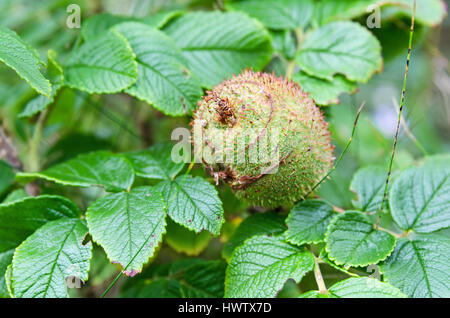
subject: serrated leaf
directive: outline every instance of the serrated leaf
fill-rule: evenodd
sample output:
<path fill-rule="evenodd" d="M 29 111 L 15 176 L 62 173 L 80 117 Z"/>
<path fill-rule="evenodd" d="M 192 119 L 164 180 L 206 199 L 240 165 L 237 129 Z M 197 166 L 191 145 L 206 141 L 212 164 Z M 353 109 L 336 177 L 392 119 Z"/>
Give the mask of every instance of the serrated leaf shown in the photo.
<path fill-rule="evenodd" d="M 121 34 L 114 30 L 110 30 L 90 41 L 86 42 L 78 48 L 71 52 L 70 57 L 65 65 L 65 84 L 73 88 L 90 93 L 97 93 L 101 94 L 110 93 L 117 93 L 133 85 L 137 80 L 138 72 L 135 57 L 127 40 Z"/>
<path fill-rule="evenodd" d="M 176 43 L 182 50 L 184 55 L 188 62 L 188 66 L 201 80 L 203 84 L 209 87 L 214 86 L 232 75 L 240 73 L 243 69 L 251 67 L 255 70 L 260 70 L 269 62 L 272 53 L 270 37 L 261 24 L 242 13 L 232 12 L 227 13 L 219 12 L 190 12 L 168 24 L 163 30 L 174 39 Z"/>
<path fill-rule="evenodd" d="M 322 105 L 337 104 L 340 102 L 339 97 L 342 93 L 346 93 L 351 94 L 355 93 L 357 89 L 357 84 L 348 80 L 342 75 L 335 75 L 331 81 L 311 76 L 303 72 L 300 72 L 293 75 L 292 79 L 299 84 L 302 90 L 306 92 L 310 93 L 311 98 L 315 100 L 316 104 Z"/>
<path fill-rule="evenodd" d="M 428 164 L 418 168 L 412 168 L 402 173 L 393 184 L 389 195 L 392 216 L 396 223 L 404 230 L 414 230 L 415 232 L 426 233 L 449 227 L 450 225 L 450 164 L 442 162 L 443 163 Z"/>
<path fill-rule="evenodd" d="M 0 196 L 6 192 L 14 182 L 15 177 L 15 173 L 12 167 L 6 162 L 2 160 L 0 160 Z"/>
<path fill-rule="evenodd" d="M 192 112 L 203 93 L 200 82 L 184 65 L 184 59 L 182 54 L 176 46 L 172 39 L 162 32 L 158 30 L 141 23 L 133 22 L 128 22 L 116 26 L 115 29 L 123 35 L 128 40 L 135 55 L 138 66 L 138 79 L 135 84 L 126 90 L 127 93 L 151 104 L 156 108 L 166 114 L 175 116 L 184 115 Z"/>
<path fill-rule="evenodd" d="M 245 240 L 257 235 L 270 235 L 279 234 L 285 231 L 287 228 L 284 222 L 285 218 L 278 214 L 271 212 L 260 213 L 249 216 L 243 221 L 224 245 L 222 252 L 223 258 L 229 259 L 236 248 L 244 243 Z"/>
<path fill-rule="evenodd" d="M 208 298 L 223 297 L 226 263 L 222 261 L 216 260 L 186 259 L 169 264 L 168 272 L 164 273 L 155 273 L 151 280 L 134 282 L 122 295 L 122 297 L 155 298 L 170 298 L 174 297 L 181 298 Z M 164 275 L 168 277 L 160 277 Z"/>
<path fill-rule="evenodd" d="M 286 240 L 292 244 L 301 245 L 309 243 L 319 243 L 323 241 L 327 227 L 335 214 L 331 205 L 323 201 L 317 200 L 308 200 L 297 203 L 293 208 L 287 217 L 286 222 L 288 229 L 285 233 Z"/>
<path fill-rule="evenodd" d="M 211 184 L 201 177 L 192 177 L 188 175 L 178 177 L 172 181 L 163 181 L 158 186 L 165 199 L 166 204 L 168 208 L 168 214 L 173 221 L 197 233 L 203 230 L 206 230 L 217 236 L 220 232 L 220 229 L 224 220 L 223 216 L 224 210 L 216 189 Z"/>
<path fill-rule="evenodd" d="M 165 204 L 161 193 L 154 187 L 140 187 L 127 192 L 116 193 L 102 198 L 90 205 L 87 211 L 87 220 L 90 234 L 92 235 L 94 241 L 101 245 L 106 252 L 111 262 L 121 264 L 124 268 L 128 265 L 124 273 L 129 276 L 133 276 L 140 272 L 143 266 L 153 254 L 165 232 L 166 221 Z"/>
<path fill-rule="evenodd" d="M 367 82 L 374 73 L 381 71 L 382 66 L 381 47 L 377 39 L 366 29 L 357 23 L 351 22 L 334 22 L 316 29 L 308 34 L 301 44 L 296 60 L 303 71 L 310 75 L 332 81 L 335 74 L 343 74 L 349 81 Z"/>
<path fill-rule="evenodd" d="M 140 22 L 144 23 L 149 26 L 157 28 L 162 28 L 166 24 L 172 19 L 182 14 L 182 11 L 170 11 L 166 12 L 159 12 L 152 15 L 141 18 L 131 16 L 127 16 L 115 15 L 108 13 L 101 13 L 93 16 L 86 20 L 83 24 L 82 30 L 81 30 L 83 38 L 87 41 L 89 41 L 96 38 L 96 37 L 115 25 L 125 22 Z"/>
<path fill-rule="evenodd" d="M 149 149 L 125 153 L 124 155 L 133 165 L 134 170 L 137 176 L 145 178 L 161 180 L 171 180 L 182 170 L 185 164 L 183 163 L 175 163 L 171 158 L 171 154 L 173 146 L 169 144 L 161 144 L 150 147 Z"/>
<path fill-rule="evenodd" d="M 450 240 L 447 236 L 435 234 L 425 234 L 416 236 L 412 239 L 399 239 L 393 253 L 380 265 L 380 269 L 386 281 L 397 287 L 409 296 L 418 298 L 429 297 L 433 298 L 437 297 L 450 298 L 450 267 L 448 257 L 450 254 Z"/>
<path fill-rule="evenodd" d="M 190 256 L 195 256 L 201 253 L 208 245 L 211 239 L 211 234 L 207 231 L 203 231 L 199 233 L 196 233 L 187 229 L 184 227 L 174 222 L 169 219 L 167 223 L 167 232 L 165 238 L 165 240 L 169 246 L 179 253 L 184 253 Z"/>
<path fill-rule="evenodd" d="M 48 96 L 51 94 L 51 84 L 41 73 L 39 69 L 41 62 L 36 52 L 28 45 L 14 32 L 6 28 L 0 27 L 0 43 L 3 43 L 0 47 L 0 60 L 15 71 L 22 78 L 35 90 L 39 93 Z"/>
<path fill-rule="evenodd" d="M 313 269 L 314 265 L 314 260 L 311 253 L 300 248 L 290 245 L 284 241 L 282 237 L 274 237 L 256 236 L 248 240 L 234 251 L 226 272 L 225 297 L 233 298 L 246 297 L 258 298 L 269 297 L 275 297 L 289 278 L 299 282 L 305 274 Z"/>
<path fill-rule="evenodd" d="M 354 266 L 365 266 L 371 264 L 375 264 L 384 259 L 391 253 L 394 248 L 396 242 L 395 237 L 386 232 L 375 229 L 370 217 L 360 212 L 354 211 L 349 211 L 338 215 L 333 219 L 328 228 L 325 239 L 326 243 L 326 250 L 330 259 L 339 265 Z"/>
<path fill-rule="evenodd" d="M 310 0 L 304 0 L 300 1 L 294 0 L 244 0 L 242 1 L 226 2 L 226 8 L 230 10 L 242 11 L 262 22 L 267 28 L 282 30 L 283 29 L 291 29 L 304 28 L 308 23 L 314 11 L 314 3 Z"/>
<path fill-rule="evenodd" d="M 83 281 L 88 280 L 88 272 L 92 249 L 92 243 L 81 245 L 84 235 L 88 232 L 87 228 L 81 220 L 77 219 L 72 219 L 64 218 L 46 224 L 40 228 L 25 240 L 16 250 L 14 254 L 11 273 L 11 285 L 15 297 L 22 298 L 51 298 L 55 297 L 59 298 L 68 297 L 66 282 L 66 278 L 70 276 L 74 276 Z"/>
<path fill-rule="evenodd" d="M 16 176 L 20 179 L 40 178 L 65 185 L 85 187 L 94 186 L 103 186 L 107 191 L 116 192 L 129 189 L 133 183 L 134 179 L 134 172 L 131 164 L 123 156 L 117 155 L 107 152 L 92 152 L 94 153 L 83 154 L 75 158 L 51 167 L 41 172 L 31 173 L 21 173 Z"/>
<path fill-rule="evenodd" d="M 8 297 L 8 292 L 5 285 L 4 276 L 7 265 L 11 264 L 12 258 L 15 248 L 21 244 L 26 238 L 43 225 L 48 222 L 62 218 L 77 218 L 81 213 L 77 207 L 69 200 L 58 196 L 45 196 L 23 198 L 9 203 L 4 203 L 0 204 L 0 297 Z"/>
<path fill-rule="evenodd" d="M 358 201 L 353 201 L 353 205 L 359 210 L 377 212 L 381 207 L 381 203 L 383 199 L 387 174 L 385 168 L 374 166 L 369 166 L 358 170 L 354 175 L 349 189 L 358 195 Z"/>

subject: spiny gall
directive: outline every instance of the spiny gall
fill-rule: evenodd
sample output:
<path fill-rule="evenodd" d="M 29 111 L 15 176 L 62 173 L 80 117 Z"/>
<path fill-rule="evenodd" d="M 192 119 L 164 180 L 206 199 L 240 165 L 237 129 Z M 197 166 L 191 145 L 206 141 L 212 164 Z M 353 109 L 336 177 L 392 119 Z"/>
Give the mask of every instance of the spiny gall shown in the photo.
<path fill-rule="evenodd" d="M 297 84 L 270 74 L 246 70 L 241 74 L 223 82 L 212 90 L 200 102 L 193 119 L 194 141 L 194 150 L 208 172 L 215 177 L 216 181 L 220 179 L 230 184 L 237 197 L 245 200 L 254 205 L 270 208 L 291 204 L 303 198 L 311 189 L 327 172 L 331 168 L 334 158 L 328 126 L 321 112 L 309 95 L 303 92 Z"/>

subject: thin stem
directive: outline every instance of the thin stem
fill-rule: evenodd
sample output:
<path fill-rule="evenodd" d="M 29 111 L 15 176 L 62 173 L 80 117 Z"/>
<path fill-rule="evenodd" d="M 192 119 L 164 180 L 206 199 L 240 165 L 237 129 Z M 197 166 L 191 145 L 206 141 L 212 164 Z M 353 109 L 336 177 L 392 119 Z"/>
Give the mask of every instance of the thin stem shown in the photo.
<path fill-rule="evenodd" d="M 358 110 L 353 126 L 352 132 L 350 137 L 346 145 L 346 146 L 338 159 L 335 164 L 323 178 L 311 188 L 311 190 L 303 197 L 306 198 L 323 182 L 323 181 L 331 175 L 331 174 L 337 167 L 341 161 L 344 155 L 349 148 L 352 142 L 355 133 L 358 120 L 359 120 L 360 114 L 365 104 L 365 102 L 364 101 Z"/>
<path fill-rule="evenodd" d="M 295 72 L 296 66 L 297 65 L 296 63 L 295 56 L 293 59 L 288 61 L 288 63 L 286 71 L 286 79 L 291 79 Z M 298 50 L 299 52 L 300 44 L 303 39 L 303 32 L 301 28 L 299 28 L 295 30 L 295 32 L 297 45 L 296 46 L 296 52 L 294 56 L 297 55 Z"/>
<path fill-rule="evenodd" d="M 377 229 L 388 233 L 392 235 L 397 238 L 400 238 L 405 237 L 405 233 L 399 234 L 387 229 L 383 228 L 378 225 Z"/>
<path fill-rule="evenodd" d="M 294 60 L 290 60 L 288 63 L 288 65 L 286 71 L 286 79 L 291 79 L 293 75 L 295 72 L 296 65 L 296 61 Z"/>
<path fill-rule="evenodd" d="M 329 291 L 327 289 L 321 272 L 319 263 L 317 258 L 315 257 L 314 256 L 315 261 L 314 270 L 314 274 L 315 278 L 319 291 L 320 294 L 325 294 Z"/>
<path fill-rule="evenodd" d="M 388 174 L 386 180 L 383 197 L 377 220 L 376 227 L 378 228 L 381 218 L 381 213 L 382 213 L 387 196 L 388 188 L 394 159 L 395 155 L 401 121 L 406 91 L 407 80 L 409 71 L 409 67 L 412 49 L 412 45 L 414 30 L 415 19 L 416 5 L 416 0 L 414 0 L 411 22 L 408 50 L 407 59 L 404 77 L 400 106 L 397 123 L 396 130 L 389 167 Z"/>
<path fill-rule="evenodd" d="M 40 161 L 39 148 L 42 137 L 44 127 L 49 114 L 49 106 L 40 113 L 34 129 L 33 135 L 31 139 L 29 144 L 28 165 L 27 169 L 31 172 L 39 171 L 40 167 Z"/>

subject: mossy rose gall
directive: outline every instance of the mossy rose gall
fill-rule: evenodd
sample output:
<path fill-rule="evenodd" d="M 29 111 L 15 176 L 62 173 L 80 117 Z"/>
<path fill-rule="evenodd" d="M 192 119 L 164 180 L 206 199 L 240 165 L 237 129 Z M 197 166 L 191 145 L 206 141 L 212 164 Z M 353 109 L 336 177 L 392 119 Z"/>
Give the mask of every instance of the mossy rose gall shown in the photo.
<path fill-rule="evenodd" d="M 321 112 L 309 95 L 303 92 L 297 84 L 265 73 L 246 71 L 241 74 L 223 82 L 208 93 L 199 104 L 194 116 L 194 150 L 207 169 L 217 180 L 221 179 L 229 183 L 236 195 L 254 205 L 271 208 L 292 203 L 301 199 L 327 172 L 331 167 L 334 159 L 328 126 Z"/>

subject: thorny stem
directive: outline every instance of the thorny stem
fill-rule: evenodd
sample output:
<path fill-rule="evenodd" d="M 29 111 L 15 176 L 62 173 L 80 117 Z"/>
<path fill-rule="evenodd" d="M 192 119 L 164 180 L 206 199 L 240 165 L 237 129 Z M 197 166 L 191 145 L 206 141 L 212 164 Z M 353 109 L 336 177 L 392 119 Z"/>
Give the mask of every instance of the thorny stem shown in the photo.
<path fill-rule="evenodd" d="M 320 268 L 319 261 L 318 263 L 318 258 L 314 256 L 315 263 L 314 268 L 314 274 L 316 282 L 318 286 L 319 292 L 321 294 L 326 294 L 328 291 L 325 284 Z"/>
<path fill-rule="evenodd" d="M 324 180 L 330 176 L 332 172 L 336 169 L 343 157 L 346 152 L 350 146 L 352 142 L 355 133 L 358 120 L 360 116 L 360 114 L 365 104 L 365 102 L 363 102 L 357 112 L 357 113 L 353 126 L 352 132 L 350 137 L 346 145 L 339 158 L 336 162 L 335 164 L 323 178 L 311 188 L 311 189 L 303 198 L 307 198 Z"/>
<path fill-rule="evenodd" d="M 40 114 L 35 126 L 32 138 L 31 139 L 29 145 L 28 167 L 27 167 L 30 172 L 37 172 L 40 168 L 40 161 L 39 148 L 42 137 L 43 130 L 47 119 L 49 114 L 49 107 L 45 108 Z"/>
<path fill-rule="evenodd" d="M 382 213 L 387 196 L 387 194 L 392 168 L 393 163 L 395 155 L 396 148 L 398 140 L 399 130 L 401 122 L 404 103 L 406 91 L 406 87 L 409 69 L 412 48 L 412 44 L 414 31 L 415 18 L 416 6 L 416 0 L 414 0 L 411 22 L 408 50 L 407 59 L 404 77 L 400 106 L 398 116 L 398 118 L 392 151 L 391 160 L 390 158 L 389 168 L 386 180 L 383 197 L 377 220 L 376 227 L 378 229 L 381 218 L 381 213 Z"/>

